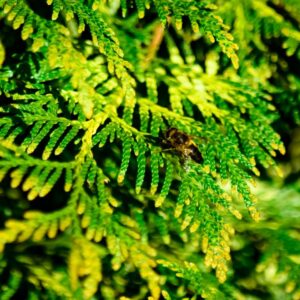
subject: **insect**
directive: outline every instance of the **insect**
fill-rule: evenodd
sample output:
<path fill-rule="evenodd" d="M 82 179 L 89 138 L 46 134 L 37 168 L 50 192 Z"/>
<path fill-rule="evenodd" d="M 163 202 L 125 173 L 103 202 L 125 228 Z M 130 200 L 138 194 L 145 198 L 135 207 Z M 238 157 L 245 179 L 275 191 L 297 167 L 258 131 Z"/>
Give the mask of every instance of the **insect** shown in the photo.
<path fill-rule="evenodd" d="M 169 128 L 166 132 L 163 141 L 163 145 L 167 148 L 171 150 L 175 150 L 177 153 L 184 161 L 189 158 L 198 163 L 201 163 L 203 160 L 202 156 L 191 136 L 175 128 Z"/>

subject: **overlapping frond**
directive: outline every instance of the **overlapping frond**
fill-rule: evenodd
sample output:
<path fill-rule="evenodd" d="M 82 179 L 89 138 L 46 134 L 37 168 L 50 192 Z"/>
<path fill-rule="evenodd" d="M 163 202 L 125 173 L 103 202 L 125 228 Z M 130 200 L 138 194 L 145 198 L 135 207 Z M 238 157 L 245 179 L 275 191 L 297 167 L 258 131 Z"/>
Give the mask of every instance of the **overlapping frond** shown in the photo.
<path fill-rule="evenodd" d="M 33 285 L 40 286 L 60 297 L 90 299 L 99 295 L 105 299 L 127 298 L 125 275 L 134 283 L 137 279 L 146 282 L 147 289 L 134 291 L 141 298 L 150 297 L 154 299 L 190 296 L 190 291 L 173 293 L 171 287 L 178 276 L 187 281 L 197 295 L 229 296 L 230 292 L 221 290 L 216 280 L 206 286 L 198 281 L 210 282 L 203 274 L 204 267 L 215 269 L 219 282 L 225 282 L 230 258 L 230 240 L 235 232 L 226 221 L 228 214 L 242 218 L 235 199 L 243 201 L 253 219 L 258 220 L 254 196 L 251 190 L 252 176 L 258 175 L 261 168 L 275 167 L 274 155 L 285 152 L 283 144 L 272 126 L 278 116 L 269 96 L 282 93 L 267 83 L 264 89 L 247 75 L 243 81 L 226 63 L 230 58 L 234 69 L 238 68 L 237 47 L 211 1 L 90 1 L 48 0 L 43 7 L 31 7 L 31 1 L 13 0 L 1 0 L 0 4 L 5 28 L 12 28 L 23 41 L 23 54 L 13 54 L 0 32 L 0 97 L 0 182 L 8 191 L 4 199 L 10 199 L 11 189 L 20 191 L 22 212 L 3 216 L 4 227 L 0 232 L 0 247 L 5 256 L 7 248 L 18 243 L 31 246 L 63 237 L 68 241 L 63 246 L 67 253 L 62 259 L 67 262 L 69 281 L 65 272 L 49 266 L 57 280 L 56 284 L 46 276 L 47 268 L 34 266 L 34 259 L 21 260 L 29 271 Z M 254 37 L 257 30 L 283 35 L 287 55 L 294 56 L 298 48 L 298 32 L 287 23 L 284 28 L 288 33 L 279 31 L 279 14 L 264 2 L 249 1 L 261 22 L 254 25 Z M 173 127 L 188 135 L 204 160 L 201 164 L 183 155 L 176 149 L 166 149 L 164 142 L 166 130 Z M 17 292 L 24 277 L 16 270 L 6 284 L 7 299 Z M 216 40 L 226 56 L 224 70 L 218 73 L 218 50 L 212 55 L 210 43 Z M 157 12 L 159 22 L 148 23 L 144 18 L 146 10 Z M 178 245 L 183 249 L 185 264 L 175 262 Z M 166 269 L 176 273 L 172 280 L 166 281 L 164 274 Z M 115 274 L 105 281 L 106 274 L 104 262 L 110 263 L 108 269 Z M 294 93 L 297 94 L 298 81 L 296 76 L 286 79 L 294 84 Z M 247 49 L 243 49 L 240 56 L 242 62 L 246 61 Z M 199 41 L 205 46 L 203 51 L 194 45 Z M 193 245 L 194 258 L 187 245 L 188 241 Z M 130 9 L 134 2 L 139 18 Z M 115 17 L 119 9 L 125 18 Z M 224 12 L 224 19 L 233 22 Z M 258 49 L 262 42 L 255 39 Z M 61 278 L 67 285 L 60 284 Z M 44 14 L 37 14 L 39 8 Z M 206 255 L 203 259 L 200 250 Z"/>

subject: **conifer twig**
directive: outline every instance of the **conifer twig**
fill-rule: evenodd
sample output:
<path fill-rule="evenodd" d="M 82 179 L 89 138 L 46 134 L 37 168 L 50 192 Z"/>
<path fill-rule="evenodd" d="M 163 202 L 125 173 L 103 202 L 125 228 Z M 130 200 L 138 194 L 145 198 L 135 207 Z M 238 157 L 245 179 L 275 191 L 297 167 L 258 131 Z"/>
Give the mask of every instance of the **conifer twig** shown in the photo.
<path fill-rule="evenodd" d="M 155 28 L 153 32 L 153 37 L 151 42 L 148 48 L 147 55 L 144 62 L 144 69 L 147 69 L 149 65 L 154 58 L 158 50 L 163 39 L 164 33 L 164 27 L 160 22 Z M 170 18 L 167 19 L 167 24 L 169 24 Z"/>

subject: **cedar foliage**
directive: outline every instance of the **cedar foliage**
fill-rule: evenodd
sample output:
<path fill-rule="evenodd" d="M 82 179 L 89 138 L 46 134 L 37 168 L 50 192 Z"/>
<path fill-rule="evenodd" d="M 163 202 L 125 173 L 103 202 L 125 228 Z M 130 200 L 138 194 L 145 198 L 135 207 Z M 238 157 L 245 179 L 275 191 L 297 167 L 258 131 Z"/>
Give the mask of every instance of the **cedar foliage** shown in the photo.
<path fill-rule="evenodd" d="M 276 160 L 276 154 L 285 155 L 285 146 L 280 137 L 300 124 L 299 63 L 300 58 L 299 5 L 295 0 L 170 1 L 144 0 L 126 1 L 106 0 L 0 0 L 0 161 L 1 199 L 0 263 L 1 299 L 168 299 L 283 299 L 299 299 L 299 236 L 296 225 L 288 221 L 289 213 L 299 217 L 299 205 L 296 200 L 300 184 L 294 181 L 285 188 L 292 194 L 286 208 L 279 200 L 284 198 L 280 188 L 293 171 L 283 159 Z M 178 153 L 162 148 L 161 141 L 165 131 L 172 126 L 192 136 L 203 157 L 203 164 L 188 159 L 184 163 Z M 254 177 L 261 173 L 268 184 L 264 190 L 273 190 L 272 204 L 256 204 L 258 198 L 265 199 L 254 186 Z M 283 177 L 279 183 L 269 183 L 276 178 Z M 267 272 L 268 268 L 276 273 L 273 277 Z M 262 222 L 259 218 L 258 207 L 262 212 Z"/>

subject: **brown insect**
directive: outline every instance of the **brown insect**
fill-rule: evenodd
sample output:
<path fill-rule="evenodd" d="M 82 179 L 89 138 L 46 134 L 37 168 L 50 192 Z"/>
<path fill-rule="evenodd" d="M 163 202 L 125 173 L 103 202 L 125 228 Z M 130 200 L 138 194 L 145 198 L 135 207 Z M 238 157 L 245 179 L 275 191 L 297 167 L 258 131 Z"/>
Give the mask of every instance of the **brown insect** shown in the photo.
<path fill-rule="evenodd" d="M 201 163 L 203 160 L 202 156 L 198 148 L 194 142 L 191 136 L 175 128 L 171 128 L 166 131 L 164 140 L 163 141 L 164 146 L 169 149 L 172 150 L 176 151 L 177 154 L 184 160 L 188 159 L 189 158 L 198 163 Z"/>

